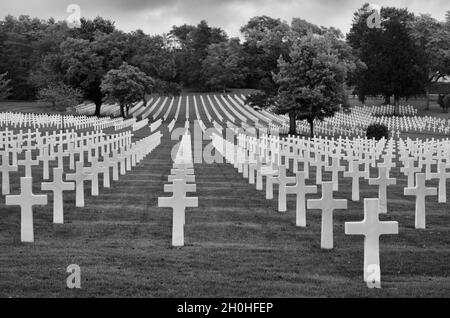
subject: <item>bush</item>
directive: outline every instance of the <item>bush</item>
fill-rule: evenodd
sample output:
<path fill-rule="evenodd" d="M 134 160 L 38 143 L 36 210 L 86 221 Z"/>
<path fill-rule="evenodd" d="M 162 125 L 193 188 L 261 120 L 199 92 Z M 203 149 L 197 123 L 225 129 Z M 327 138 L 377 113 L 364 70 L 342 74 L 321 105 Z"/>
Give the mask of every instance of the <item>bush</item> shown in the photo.
<path fill-rule="evenodd" d="M 387 140 L 389 137 L 389 131 L 387 127 L 387 126 L 380 124 L 373 124 L 367 127 L 366 134 L 367 138 L 370 139 L 380 140 L 384 138 Z"/>
<path fill-rule="evenodd" d="M 76 89 L 70 86 L 63 83 L 57 83 L 55 84 L 50 84 L 45 88 L 41 88 L 38 92 L 37 96 L 39 101 L 52 103 L 55 110 L 65 110 L 71 107 L 77 106 L 81 102 L 83 98 L 83 94 L 80 89 Z"/>
<path fill-rule="evenodd" d="M 450 94 L 448 95 L 439 95 L 438 98 L 438 103 L 443 110 L 443 111 L 448 112 L 448 110 L 450 107 Z"/>

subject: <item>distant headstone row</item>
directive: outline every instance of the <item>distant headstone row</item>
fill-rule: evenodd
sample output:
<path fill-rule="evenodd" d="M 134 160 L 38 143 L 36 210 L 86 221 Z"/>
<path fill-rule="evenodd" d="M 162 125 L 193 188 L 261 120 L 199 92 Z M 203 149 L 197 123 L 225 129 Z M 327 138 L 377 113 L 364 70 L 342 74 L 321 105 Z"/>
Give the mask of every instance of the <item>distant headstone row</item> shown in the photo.
<path fill-rule="evenodd" d="M 50 162 L 57 162 L 57 167 L 53 168 L 52 181 L 45 181 L 41 183 L 41 190 L 53 192 L 53 221 L 58 224 L 63 223 L 63 192 L 76 190 L 76 207 L 84 207 L 84 182 L 88 180 L 91 184 L 91 196 L 99 196 L 99 175 L 103 175 L 103 186 L 109 189 L 111 176 L 114 181 L 119 180 L 119 174 L 123 175 L 134 167 L 147 155 L 161 143 L 161 136 L 159 132 L 132 143 L 132 135 L 129 131 L 111 135 L 107 135 L 101 131 L 82 132 L 78 133 L 73 130 L 55 131 L 50 135 L 48 131 L 44 134 L 37 130 L 28 132 L 0 131 L 0 153 L 1 161 L 0 170 L 2 174 L 2 194 L 6 196 L 6 205 L 21 205 L 21 242 L 34 242 L 32 207 L 36 205 L 47 205 L 47 194 L 36 195 L 32 193 L 33 176 L 32 171 L 33 167 L 42 165 L 43 175 L 41 180 L 50 180 L 49 166 Z M 24 167 L 25 175 L 20 177 L 20 195 L 10 194 L 11 172 L 17 172 L 19 167 Z M 65 173 L 67 182 L 63 180 Z M 37 181 L 41 179 L 35 175 Z"/>

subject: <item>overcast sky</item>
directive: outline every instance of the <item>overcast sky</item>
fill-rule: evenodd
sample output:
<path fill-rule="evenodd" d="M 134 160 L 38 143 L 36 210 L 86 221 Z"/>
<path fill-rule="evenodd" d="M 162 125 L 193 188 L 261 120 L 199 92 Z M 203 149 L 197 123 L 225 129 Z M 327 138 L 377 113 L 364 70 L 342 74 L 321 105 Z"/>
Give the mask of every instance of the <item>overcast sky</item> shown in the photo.
<path fill-rule="evenodd" d="M 443 20 L 446 11 L 450 10 L 450 0 L 444 0 L 311 0 L 68 0 L 0 0 L 0 13 L 2 17 L 8 14 L 16 15 L 25 14 L 35 17 L 44 18 L 54 17 L 58 20 L 66 19 L 69 15 L 66 11 L 69 4 L 77 4 L 81 9 L 81 17 L 93 18 L 98 15 L 113 20 L 118 28 L 127 31 L 142 29 L 147 33 L 154 34 L 167 33 L 173 25 L 190 24 L 197 24 L 200 20 L 205 19 L 213 26 L 220 26 L 231 36 L 240 36 L 239 29 L 252 17 L 259 15 L 267 15 L 285 20 L 290 22 L 293 17 L 298 17 L 319 25 L 339 27 L 345 34 L 349 30 L 354 12 L 367 2 L 383 6 L 393 6 L 406 8 L 415 13 L 428 13 L 438 19 Z"/>

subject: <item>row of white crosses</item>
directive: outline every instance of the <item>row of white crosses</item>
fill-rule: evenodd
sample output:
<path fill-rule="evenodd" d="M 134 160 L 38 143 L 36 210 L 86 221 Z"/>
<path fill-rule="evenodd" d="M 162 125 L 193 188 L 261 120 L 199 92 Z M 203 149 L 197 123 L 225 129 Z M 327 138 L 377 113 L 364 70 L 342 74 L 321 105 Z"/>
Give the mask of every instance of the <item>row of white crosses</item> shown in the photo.
<path fill-rule="evenodd" d="M 116 122 L 114 125 L 114 129 L 115 131 L 125 129 L 133 126 L 136 122 L 136 118 L 133 117 L 133 118 L 128 119 Z"/>
<path fill-rule="evenodd" d="M 450 120 L 431 116 L 417 116 L 417 110 L 410 106 L 400 106 L 400 114 L 404 114 L 408 116 L 388 116 L 394 111 L 392 106 L 381 108 L 375 106 L 369 107 L 366 106 L 362 107 L 357 106 L 350 108 L 350 111 L 340 111 L 322 121 L 314 120 L 314 131 L 316 135 L 345 136 L 354 136 L 363 137 L 366 133 L 366 129 L 370 124 L 377 123 L 386 125 L 393 135 L 399 137 L 401 133 L 408 132 L 428 132 L 446 134 L 450 133 Z M 280 129 L 280 133 L 287 133 L 289 126 L 289 118 L 285 115 L 279 115 L 271 114 L 273 123 L 269 125 L 269 131 L 276 132 L 276 129 Z M 310 124 L 305 120 L 297 122 L 297 131 L 310 135 Z"/>
<path fill-rule="evenodd" d="M 147 118 L 140 120 L 141 121 L 135 123 L 135 124 L 132 125 L 132 129 L 133 131 L 137 131 L 147 126 L 148 126 L 149 122 L 148 118 Z"/>
<path fill-rule="evenodd" d="M 96 107 L 94 103 L 84 103 L 70 108 L 66 111 L 71 112 L 73 112 L 79 115 L 85 115 L 89 116 L 94 114 Z M 118 116 L 120 113 L 120 106 L 117 104 L 103 104 L 101 108 L 101 115 L 108 116 Z"/>
<path fill-rule="evenodd" d="M 44 128 L 65 129 L 69 128 L 80 129 L 89 129 L 91 128 L 97 130 L 114 127 L 114 125 L 123 121 L 123 118 L 110 119 L 112 118 L 101 118 L 82 116 L 65 115 L 55 114 L 45 114 L 23 113 L 2 112 L 0 115 L 0 127 L 25 128 L 25 127 L 40 128 L 38 129 Z"/>
<path fill-rule="evenodd" d="M 293 194 L 297 195 L 296 220 L 296 225 L 300 227 L 306 227 L 306 212 L 305 205 L 309 209 L 317 209 L 322 211 L 321 247 L 325 249 L 332 249 L 334 245 L 333 240 L 333 211 L 347 208 L 347 200 L 333 199 L 333 192 L 338 190 L 337 176 L 340 171 L 345 171 L 339 164 L 341 156 L 349 161 L 349 166 L 353 170 L 346 171 L 353 178 L 368 177 L 368 172 L 361 175 L 359 169 L 359 161 L 355 165 L 356 153 L 348 151 L 362 148 L 368 153 L 373 155 L 373 160 L 369 155 L 363 163 L 367 163 L 367 168 L 380 156 L 385 160 L 379 164 L 380 177 L 376 179 L 369 179 L 370 183 L 378 185 L 383 190 L 390 182 L 387 171 L 393 164 L 390 160 L 393 156 L 393 141 L 383 141 L 376 143 L 370 140 L 361 140 L 354 141 L 338 139 L 337 146 L 334 141 L 329 144 L 323 140 L 311 140 L 299 139 L 295 142 L 283 140 L 273 137 L 265 137 L 258 139 L 239 134 L 237 146 L 218 135 L 213 133 L 213 146 L 248 179 L 250 184 L 256 183 L 256 189 L 262 190 L 262 177 L 266 175 L 266 199 L 273 199 L 273 184 L 278 183 L 279 187 L 278 196 L 278 211 L 286 212 L 286 195 Z M 364 206 L 365 219 L 359 223 L 346 223 L 346 235 L 362 235 L 366 236 L 365 251 L 364 279 L 367 283 L 369 278 L 374 281 L 376 285 L 380 285 L 379 256 L 379 236 L 386 234 L 398 234 L 398 222 L 380 222 L 378 216 L 383 206 L 379 199 L 365 199 Z M 333 178 L 331 182 L 325 182 L 320 179 L 316 179 L 316 185 L 306 185 L 306 181 L 309 177 L 309 165 L 314 162 L 311 156 L 313 151 L 318 162 L 323 155 L 332 158 L 332 166 L 325 166 L 326 170 L 332 172 Z M 281 156 L 285 156 L 285 165 L 290 159 L 294 159 L 295 178 L 286 176 L 287 166 L 282 164 Z M 317 187 L 320 183 L 322 190 L 322 195 L 321 199 L 306 200 L 305 195 L 317 193 Z M 298 171 L 298 162 L 304 160 L 304 171 Z M 377 269 L 375 275 L 369 276 L 370 270 L 373 266 Z M 323 164 L 316 163 L 321 172 Z M 306 146 L 302 155 L 301 152 L 302 146 Z M 348 150 L 347 154 L 342 153 L 343 149 Z M 387 152 L 383 157 L 382 151 Z M 293 148 L 293 151 L 285 151 Z"/>
<path fill-rule="evenodd" d="M 393 105 L 382 105 L 380 106 L 363 106 L 363 108 L 367 109 L 371 112 L 370 113 L 376 116 L 389 115 L 393 115 L 395 112 L 395 108 L 397 108 Z M 399 105 L 398 108 L 398 114 L 402 116 L 412 116 L 417 115 L 418 111 L 418 110 L 411 105 Z"/>
<path fill-rule="evenodd" d="M 48 170 L 48 163 L 57 159 L 58 165 L 53 170 L 53 180 L 49 182 L 42 182 L 41 190 L 53 192 L 53 222 L 61 225 L 64 221 L 63 206 L 63 192 L 76 190 L 76 207 L 84 207 L 84 181 L 91 181 L 91 195 L 99 196 L 98 181 L 99 174 L 103 174 L 103 187 L 110 188 L 110 168 L 113 168 L 113 180 L 119 180 L 119 163 L 120 165 L 120 174 L 124 174 L 137 164 L 156 147 L 160 144 L 161 136 L 159 132 L 133 143 L 131 141 L 131 132 L 126 132 L 114 135 L 106 135 L 102 132 L 94 132 L 77 134 L 73 131 L 61 131 L 52 135 L 47 133 L 43 136 L 37 131 L 24 134 L 20 132 L 16 135 L 9 132 L 0 132 L 0 136 L 8 136 L 1 139 L 3 144 L 2 159 L 2 191 L 6 196 L 6 205 L 21 205 L 21 242 L 34 242 L 32 206 L 37 205 L 47 205 L 47 195 L 33 195 L 31 167 L 43 163 L 44 180 L 49 179 Z M 25 177 L 20 177 L 20 195 L 9 195 L 9 171 L 17 171 L 18 165 L 23 165 L 25 169 Z M 67 181 L 63 181 L 64 167 L 63 161 L 66 156 L 70 158 L 69 170 L 76 170 L 66 176 Z M 19 154 L 25 149 L 25 159 L 14 162 L 10 166 L 10 153 Z M 32 150 L 39 150 L 40 154 L 36 159 L 32 159 Z M 85 168 L 85 155 L 87 151 L 87 159 L 91 165 Z M 75 155 L 78 155 L 78 161 L 75 161 Z M 101 155 L 103 161 L 98 161 Z"/>
<path fill-rule="evenodd" d="M 167 181 L 172 183 L 164 185 L 164 192 L 170 192 L 174 195 L 170 197 L 158 197 L 158 207 L 172 208 L 172 246 L 176 247 L 180 247 L 184 246 L 184 229 L 186 208 L 191 207 L 198 207 L 198 197 L 187 197 L 187 193 L 196 192 L 196 188 L 193 161 L 191 135 L 187 130 L 177 147 L 179 148 L 175 148 L 176 152 L 173 159 L 173 166 Z"/>
<path fill-rule="evenodd" d="M 450 142 L 448 138 L 444 140 L 421 140 L 401 139 L 398 141 L 399 159 L 403 166 L 400 171 L 407 177 L 408 186 L 404 190 L 404 194 L 408 196 L 416 196 L 415 219 L 415 227 L 419 229 L 426 229 L 426 219 L 425 198 L 428 196 L 434 196 L 438 195 L 438 203 L 447 203 L 447 179 L 450 179 L 450 173 L 446 170 L 450 168 Z M 426 187 L 426 181 L 435 179 L 439 181 L 438 189 Z"/>

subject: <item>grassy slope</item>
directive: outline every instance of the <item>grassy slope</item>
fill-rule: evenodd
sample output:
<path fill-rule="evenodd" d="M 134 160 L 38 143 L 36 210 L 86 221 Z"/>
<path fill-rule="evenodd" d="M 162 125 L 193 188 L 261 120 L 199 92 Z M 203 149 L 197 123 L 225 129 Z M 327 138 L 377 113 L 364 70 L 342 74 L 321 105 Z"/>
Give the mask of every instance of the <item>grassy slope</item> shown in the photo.
<path fill-rule="evenodd" d="M 414 199 L 402 196 L 402 190 L 407 181 L 395 169 L 393 175 L 398 177 L 398 185 L 389 189 L 389 214 L 382 219 L 400 222 L 400 235 L 381 237 L 382 290 L 368 290 L 362 281 L 363 237 L 344 236 L 344 221 L 362 221 L 362 203 L 349 203 L 349 210 L 335 213 L 335 250 L 328 252 L 320 250 L 320 212 L 308 210 L 306 230 L 294 227 L 294 197 L 289 198 L 287 214 L 276 213 L 277 200 L 266 201 L 263 194 L 251 186 L 229 165 L 195 165 L 199 205 L 198 209 L 188 209 L 185 232 L 187 246 L 181 249 L 171 248 L 171 210 L 156 208 L 157 196 L 163 196 L 162 189 L 171 165 L 169 153 L 174 142 L 165 134 L 163 143 L 135 169 L 113 184 L 112 189 L 101 189 L 99 198 L 86 197 L 86 208 L 74 208 L 74 193 L 66 193 L 65 225 L 52 225 L 51 206 L 35 209 L 35 244 L 21 244 L 19 233 L 20 212 L 18 207 L 4 206 L 4 197 L 0 198 L 1 215 L 0 220 L 0 296 L 43 296 L 66 297 L 74 296 L 211 297 L 218 296 L 259 297 L 363 296 L 380 297 L 409 296 L 448 296 L 450 289 L 450 238 L 448 204 L 438 204 L 435 197 L 427 199 L 427 231 L 414 230 Z M 80 264 L 82 272 L 82 289 L 73 291 L 65 288 L 66 268 L 71 263 Z M 350 179 L 341 179 L 340 191 L 335 197 L 350 199 Z M 376 197 L 376 187 L 369 187 L 365 181 L 361 187 L 363 197 Z M 12 189 L 17 194 L 18 175 L 14 173 Z M 41 168 L 34 169 L 34 179 L 40 180 Z"/>
<path fill-rule="evenodd" d="M 62 112 L 55 111 L 53 107 L 48 103 L 33 102 L 23 101 L 25 102 L 19 101 L 5 101 L 0 103 L 0 112 L 23 112 L 46 113 L 60 113 Z"/>

